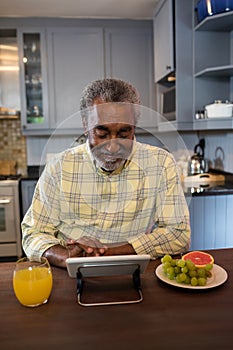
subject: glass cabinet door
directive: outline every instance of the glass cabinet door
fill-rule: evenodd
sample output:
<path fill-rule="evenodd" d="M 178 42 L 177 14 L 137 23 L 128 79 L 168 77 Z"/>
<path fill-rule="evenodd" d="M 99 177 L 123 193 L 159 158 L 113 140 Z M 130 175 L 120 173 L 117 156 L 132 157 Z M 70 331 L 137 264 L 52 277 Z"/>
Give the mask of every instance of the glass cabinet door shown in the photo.
<path fill-rule="evenodd" d="M 21 30 L 23 32 L 19 32 L 20 48 L 20 57 L 21 79 L 21 89 L 22 93 L 21 97 L 22 103 L 22 112 L 21 110 L 23 130 L 38 129 L 42 129 L 48 127 L 47 98 L 47 88 L 45 60 L 45 38 L 43 30 L 33 32 Z"/>

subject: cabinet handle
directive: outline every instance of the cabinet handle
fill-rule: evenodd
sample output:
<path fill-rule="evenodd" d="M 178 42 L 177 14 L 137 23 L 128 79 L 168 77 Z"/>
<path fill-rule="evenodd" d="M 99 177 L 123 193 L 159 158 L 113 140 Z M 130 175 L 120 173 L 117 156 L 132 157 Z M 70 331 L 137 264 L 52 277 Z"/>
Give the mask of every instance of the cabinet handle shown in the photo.
<path fill-rule="evenodd" d="M 0 204 L 8 204 L 12 201 L 11 200 L 6 198 L 7 199 L 0 199 Z"/>
<path fill-rule="evenodd" d="M 167 70 L 171 69 L 171 66 L 167 65 L 166 68 Z"/>

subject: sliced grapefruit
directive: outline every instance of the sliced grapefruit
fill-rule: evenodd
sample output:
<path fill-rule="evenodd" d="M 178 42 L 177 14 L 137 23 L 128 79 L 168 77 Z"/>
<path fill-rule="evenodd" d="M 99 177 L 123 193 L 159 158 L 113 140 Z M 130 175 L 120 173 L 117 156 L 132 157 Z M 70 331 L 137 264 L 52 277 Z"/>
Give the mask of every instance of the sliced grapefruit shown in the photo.
<path fill-rule="evenodd" d="M 182 256 L 182 258 L 184 261 L 187 260 L 191 260 L 195 265 L 195 266 L 199 268 L 204 267 L 208 264 L 212 264 L 214 263 L 214 259 L 213 256 L 207 253 L 199 251 L 192 251 Z"/>

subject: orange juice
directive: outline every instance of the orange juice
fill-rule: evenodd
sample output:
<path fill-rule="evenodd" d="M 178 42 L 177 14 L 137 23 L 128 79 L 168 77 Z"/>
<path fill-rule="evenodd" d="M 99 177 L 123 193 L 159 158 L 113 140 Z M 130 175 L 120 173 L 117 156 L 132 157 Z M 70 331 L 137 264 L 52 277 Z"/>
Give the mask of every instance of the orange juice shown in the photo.
<path fill-rule="evenodd" d="M 32 266 L 26 269 L 18 270 L 14 271 L 13 284 L 14 291 L 16 296 L 20 303 L 26 306 L 36 306 L 41 304 L 46 303 L 50 295 L 52 288 L 52 276 L 51 269 L 47 267 Z"/>

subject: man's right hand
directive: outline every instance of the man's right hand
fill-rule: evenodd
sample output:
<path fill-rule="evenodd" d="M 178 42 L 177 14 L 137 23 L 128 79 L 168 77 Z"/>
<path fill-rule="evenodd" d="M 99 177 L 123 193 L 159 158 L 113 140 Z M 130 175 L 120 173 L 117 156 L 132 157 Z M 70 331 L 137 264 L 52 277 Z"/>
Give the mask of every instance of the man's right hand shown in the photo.
<path fill-rule="evenodd" d="M 74 245 L 78 246 L 78 248 L 82 250 L 82 255 L 80 256 L 100 256 L 105 254 L 108 248 L 107 246 L 103 244 L 98 240 L 94 238 L 88 236 L 84 236 L 82 237 L 76 241 L 74 241 L 72 240 L 67 242 L 67 248 L 72 247 L 72 245 Z"/>

